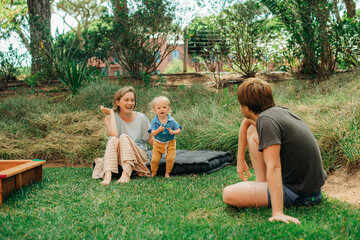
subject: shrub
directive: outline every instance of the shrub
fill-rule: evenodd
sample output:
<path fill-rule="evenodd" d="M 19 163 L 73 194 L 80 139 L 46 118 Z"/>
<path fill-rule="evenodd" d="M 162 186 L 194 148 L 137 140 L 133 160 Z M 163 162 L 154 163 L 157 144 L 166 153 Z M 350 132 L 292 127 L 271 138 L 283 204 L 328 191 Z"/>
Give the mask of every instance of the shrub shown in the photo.
<path fill-rule="evenodd" d="M 26 54 L 19 54 L 17 50 L 12 47 L 12 45 L 11 44 L 7 52 L 0 52 L 0 91 L 6 89 L 9 81 L 12 80 L 16 80 L 17 70 L 17 69 L 20 65 L 20 64 L 24 59 Z"/>
<path fill-rule="evenodd" d="M 179 73 L 183 72 L 183 61 L 179 58 L 174 59 L 172 62 L 170 62 L 164 72 L 165 73 Z"/>
<path fill-rule="evenodd" d="M 61 82 L 71 91 L 73 95 L 76 95 L 79 91 L 81 87 L 82 87 L 88 82 L 92 80 L 92 76 L 91 76 L 93 72 L 91 70 L 87 65 L 86 61 L 78 63 L 75 59 L 67 59 L 61 62 L 62 63 L 55 64 L 55 68 L 57 72 L 57 75 Z"/>
<path fill-rule="evenodd" d="M 357 19 L 345 18 L 340 22 L 335 25 L 334 29 L 337 33 L 336 38 L 334 38 L 333 44 L 334 44 L 339 53 L 338 60 L 340 67 L 360 67 L 360 21 Z"/>

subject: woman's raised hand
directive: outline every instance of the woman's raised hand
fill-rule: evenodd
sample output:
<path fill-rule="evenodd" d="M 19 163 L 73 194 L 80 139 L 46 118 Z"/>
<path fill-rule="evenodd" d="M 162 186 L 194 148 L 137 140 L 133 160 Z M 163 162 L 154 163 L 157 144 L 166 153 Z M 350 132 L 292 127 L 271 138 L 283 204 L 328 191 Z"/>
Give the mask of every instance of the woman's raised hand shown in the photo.
<path fill-rule="evenodd" d="M 104 114 L 110 115 L 111 113 L 111 109 L 107 108 L 104 108 L 101 104 L 100 109 Z"/>

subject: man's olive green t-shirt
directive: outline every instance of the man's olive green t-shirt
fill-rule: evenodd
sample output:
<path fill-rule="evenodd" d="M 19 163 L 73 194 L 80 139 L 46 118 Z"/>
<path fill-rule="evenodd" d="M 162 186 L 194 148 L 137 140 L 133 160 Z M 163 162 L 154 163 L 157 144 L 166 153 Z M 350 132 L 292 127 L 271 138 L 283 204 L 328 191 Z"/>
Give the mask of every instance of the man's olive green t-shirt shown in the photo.
<path fill-rule="evenodd" d="M 273 145 L 280 144 L 281 146 L 280 154 L 283 184 L 291 190 L 301 196 L 307 196 L 319 190 L 324 184 L 327 177 L 322 165 L 322 160 L 318 144 L 310 129 L 307 126 L 299 117 L 288 109 L 278 106 L 274 106 L 265 110 L 259 114 L 256 125 L 259 138 L 259 151 L 262 151 L 268 147 Z"/>

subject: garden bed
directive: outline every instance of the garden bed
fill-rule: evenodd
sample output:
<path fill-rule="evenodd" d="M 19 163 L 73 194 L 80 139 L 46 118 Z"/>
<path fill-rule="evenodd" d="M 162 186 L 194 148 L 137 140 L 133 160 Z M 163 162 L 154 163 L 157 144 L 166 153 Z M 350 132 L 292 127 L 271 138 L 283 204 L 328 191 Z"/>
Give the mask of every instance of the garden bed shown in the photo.
<path fill-rule="evenodd" d="M 0 206 L 2 205 L 3 199 L 13 191 L 31 183 L 35 181 L 42 181 L 42 165 L 47 161 L 43 160 L 39 160 L 0 160 Z"/>

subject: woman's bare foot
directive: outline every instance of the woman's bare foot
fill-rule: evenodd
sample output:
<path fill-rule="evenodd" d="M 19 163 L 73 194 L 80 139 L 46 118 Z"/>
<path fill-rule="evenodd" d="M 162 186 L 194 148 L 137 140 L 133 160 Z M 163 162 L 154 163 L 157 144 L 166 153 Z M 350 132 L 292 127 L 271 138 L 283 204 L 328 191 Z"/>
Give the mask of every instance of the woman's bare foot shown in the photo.
<path fill-rule="evenodd" d="M 150 177 L 151 176 L 150 173 L 137 172 L 137 175 L 140 177 Z"/>
<path fill-rule="evenodd" d="M 165 178 L 170 178 L 170 174 L 169 173 L 165 173 Z"/>
<path fill-rule="evenodd" d="M 112 174 L 111 171 L 106 171 L 108 172 L 105 172 L 103 180 L 100 184 L 103 185 L 108 185 L 111 181 Z"/>
<path fill-rule="evenodd" d="M 123 171 L 121 176 L 119 180 L 118 179 L 117 183 L 126 183 L 130 181 L 130 176 L 124 171 Z"/>

